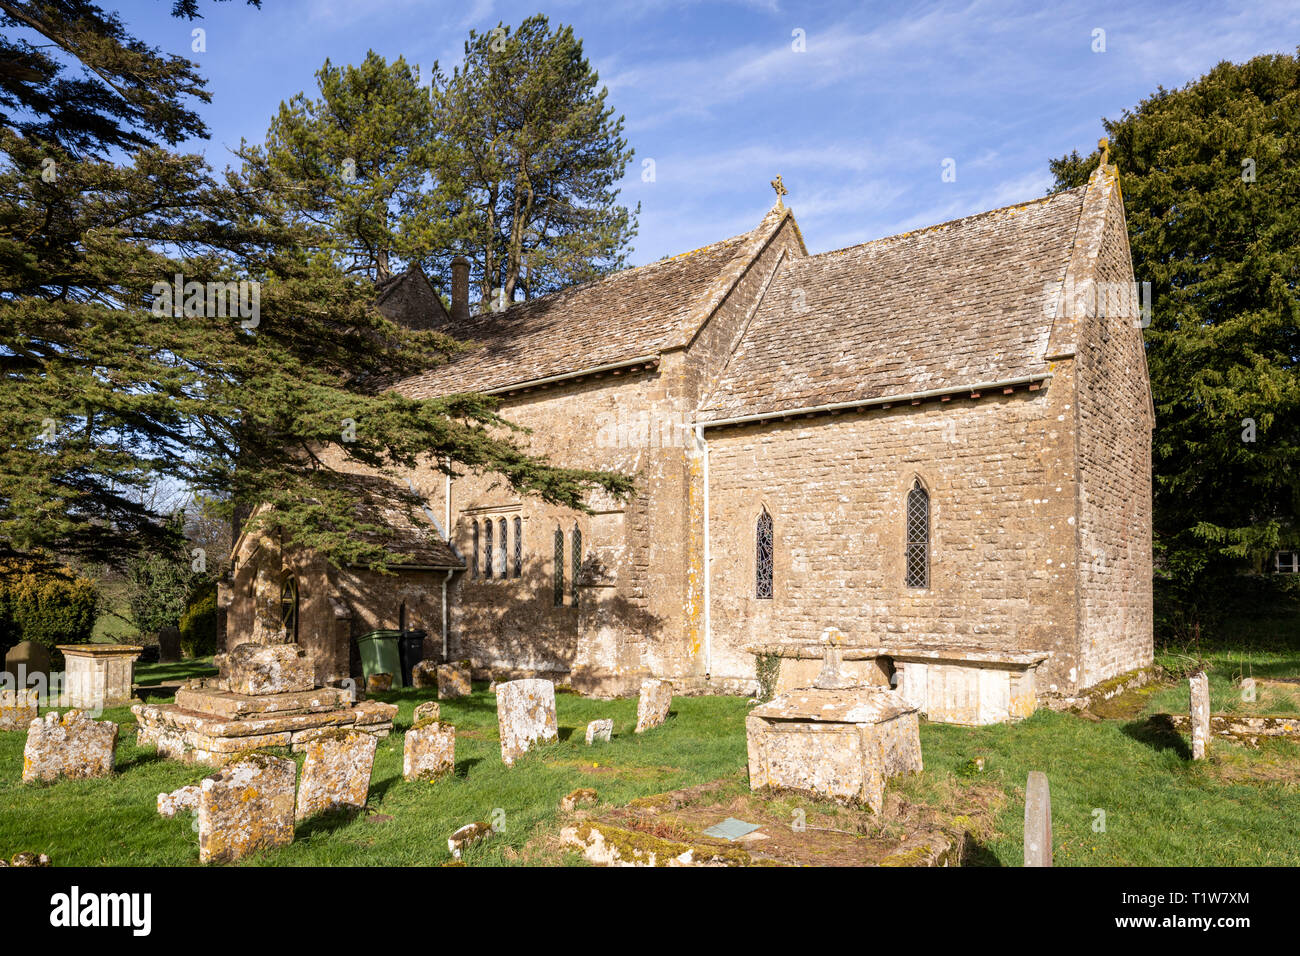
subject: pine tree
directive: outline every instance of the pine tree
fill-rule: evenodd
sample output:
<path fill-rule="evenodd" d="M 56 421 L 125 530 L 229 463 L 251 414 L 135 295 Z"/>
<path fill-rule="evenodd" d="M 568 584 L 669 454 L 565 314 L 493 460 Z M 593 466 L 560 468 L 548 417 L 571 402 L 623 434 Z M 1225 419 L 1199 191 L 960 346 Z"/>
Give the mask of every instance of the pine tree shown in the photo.
<path fill-rule="evenodd" d="M 1244 562 L 1258 567 L 1273 550 L 1300 547 L 1300 374 L 1300 58 L 1281 55 L 1258 57 L 1243 64 L 1224 63 L 1180 90 L 1161 89 L 1116 121 L 1104 120 L 1114 163 L 1118 163 L 1137 281 L 1152 282 L 1152 322 L 1145 335 L 1156 413 L 1154 441 L 1154 522 L 1158 563 L 1174 613 L 1195 626 L 1220 598 L 1210 582 L 1222 581 Z M 1074 152 L 1050 163 L 1059 189 L 1082 184 L 1098 160 Z"/>
<path fill-rule="evenodd" d="M 441 210 L 452 217 L 456 236 L 479 278 L 482 302 L 491 302 L 498 288 L 505 303 L 514 300 L 518 291 L 527 299 L 625 266 L 627 246 L 636 231 L 636 211 L 619 204 L 617 185 L 633 155 L 622 135 L 623 121 L 606 104 L 607 91 L 583 54 L 581 42 L 566 25 L 551 31 L 547 17 L 535 14 L 513 31 L 503 24 L 484 34 L 470 31 L 463 64 L 447 76 L 435 66 L 431 80 L 437 133 L 433 168 Z"/>
<path fill-rule="evenodd" d="M 359 66 L 334 67 L 328 59 L 316 76 L 320 98 L 310 99 L 301 92 L 282 104 L 268 131 L 265 148 L 251 147 L 242 152 L 250 166 L 269 177 L 279 205 L 291 216 L 328 227 L 324 238 L 344 269 L 381 281 L 400 269 L 398 262 L 416 261 L 449 244 L 448 225 L 433 207 L 426 183 L 433 154 L 433 116 L 430 95 L 417 84 L 416 71 L 400 57 L 391 65 L 372 50 Z"/>

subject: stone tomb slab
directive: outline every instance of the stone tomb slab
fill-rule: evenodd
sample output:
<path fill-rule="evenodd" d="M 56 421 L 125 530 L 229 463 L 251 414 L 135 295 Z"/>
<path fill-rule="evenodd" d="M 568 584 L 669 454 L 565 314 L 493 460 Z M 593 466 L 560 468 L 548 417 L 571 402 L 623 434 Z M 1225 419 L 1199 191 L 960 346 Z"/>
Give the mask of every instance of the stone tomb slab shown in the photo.
<path fill-rule="evenodd" d="M 376 736 L 356 731 L 338 731 L 307 743 L 301 784 L 297 796 L 296 819 L 302 820 L 322 812 L 337 810 L 361 810 L 366 804 L 378 740 Z"/>
<path fill-rule="evenodd" d="M 38 781 L 51 782 L 62 778 L 75 779 L 112 776 L 119 725 L 112 721 L 97 721 L 75 709 L 61 715 L 51 710 L 44 718 L 31 722 L 24 751 L 22 780 L 25 784 Z"/>
<path fill-rule="evenodd" d="M 255 753 L 230 765 L 202 781 L 198 804 L 199 816 L 199 849 L 201 863 L 232 862 L 258 851 L 289 845 L 294 838 L 296 766 L 293 760 Z"/>
<path fill-rule="evenodd" d="M 880 813 L 886 781 L 895 775 L 921 771 L 922 764 L 916 708 L 895 692 L 874 686 L 844 689 L 806 689 L 793 691 L 751 710 L 746 720 L 748 759 L 751 790 L 767 788 L 802 792 L 848 804 L 860 804 Z"/>
<path fill-rule="evenodd" d="M 66 671 L 65 679 L 64 706 L 96 712 L 128 703 L 133 698 L 133 665 L 143 651 L 142 646 L 85 644 L 81 645 L 59 645 L 58 649 L 64 654 Z"/>
<path fill-rule="evenodd" d="M 229 669 L 228 687 L 232 693 L 251 697 L 307 691 L 315 689 L 315 677 L 313 663 L 293 644 L 276 644 L 266 645 L 246 643 L 237 646 L 229 652 L 227 664 Z"/>
<path fill-rule="evenodd" d="M 504 682 L 497 685 L 497 710 L 503 762 L 509 767 L 537 742 L 548 742 L 556 740 L 558 735 L 554 686 L 550 680 L 533 678 Z"/>

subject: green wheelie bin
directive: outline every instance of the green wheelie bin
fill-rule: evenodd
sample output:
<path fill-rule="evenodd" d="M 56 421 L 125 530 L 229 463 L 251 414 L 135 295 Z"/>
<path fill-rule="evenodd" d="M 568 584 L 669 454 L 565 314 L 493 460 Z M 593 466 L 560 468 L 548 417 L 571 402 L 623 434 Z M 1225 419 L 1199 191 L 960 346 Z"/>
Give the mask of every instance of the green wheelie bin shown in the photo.
<path fill-rule="evenodd" d="M 399 649 L 400 631 L 388 629 L 376 629 L 356 638 L 362 664 L 363 678 L 368 685 L 369 678 L 374 674 L 385 673 L 392 675 L 392 688 L 397 689 L 403 687 L 403 676 Z"/>

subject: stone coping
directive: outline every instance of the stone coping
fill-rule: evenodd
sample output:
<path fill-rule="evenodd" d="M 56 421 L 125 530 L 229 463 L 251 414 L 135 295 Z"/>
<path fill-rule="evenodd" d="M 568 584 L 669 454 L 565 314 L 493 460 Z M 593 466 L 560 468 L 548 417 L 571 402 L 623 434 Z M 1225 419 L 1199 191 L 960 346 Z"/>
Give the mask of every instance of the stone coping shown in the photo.
<path fill-rule="evenodd" d="M 992 649 L 955 645 L 926 646 L 908 645 L 846 646 L 842 645 L 838 647 L 842 661 L 869 660 L 886 656 L 897 661 L 972 663 L 997 665 L 1001 664 L 1024 668 L 1039 665 L 1051 656 L 1051 651 L 1021 651 Z M 774 654 L 784 658 L 809 659 L 822 659 L 826 647 L 819 643 L 791 643 L 767 642 L 748 645 L 744 649 L 751 654 Z"/>
<path fill-rule="evenodd" d="M 57 645 L 57 649 L 63 652 L 65 656 L 102 657 L 114 657 L 137 656 L 144 652 L 143 646 L 127 645 L 83 644 L 81 645 Z"/>

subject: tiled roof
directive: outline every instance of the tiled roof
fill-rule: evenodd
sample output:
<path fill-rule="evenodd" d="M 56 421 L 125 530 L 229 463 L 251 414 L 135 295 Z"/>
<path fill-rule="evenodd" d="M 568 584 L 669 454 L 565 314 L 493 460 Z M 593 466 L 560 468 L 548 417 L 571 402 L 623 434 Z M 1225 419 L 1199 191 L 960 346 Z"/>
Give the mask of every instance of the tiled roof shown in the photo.
<path fill-rule="evenodd" d="M 486 313 L 452 325 L 449 331 L 459 339 L 479 344 L 448 363 L 404 381 L 396 387 L 411 398 L 426 398 L 454 392 L 481 391 L 594 368 L 651 355 L 688 341 L 739 269 L 768 240 L 787 213 L 774 208 L 755 230 L 690 252 L 598 279 L 537 299 L 516 304 L 501 313 Z"/>
<path fill-rule="evenodd" d="M 383 533 L 357 534 L 358 540 L 379 545 L 403 559 L 395 567 L 410 566 L 441 568 L 461 568 L 465 563 L 449 546 L 431 517 L 424 510 L 426 503 L 423 498 L 401 484 L 380 476 L 349 474 L 342 479 L 360 493 L 361 504 L 354 513 L 358 521 L 387 529 Z"/>
<path fill-rule="evenodd" d="M 1052 320 L 1044 285 L 1063 282 L 1086 190 L 1082 187 L 1030 202 L 811 257 L 788 259 L 772 282 L 737 351 L 702 405 L 701 422 L 1027 377 L 1046 372 L 1045 353 Z"/>

